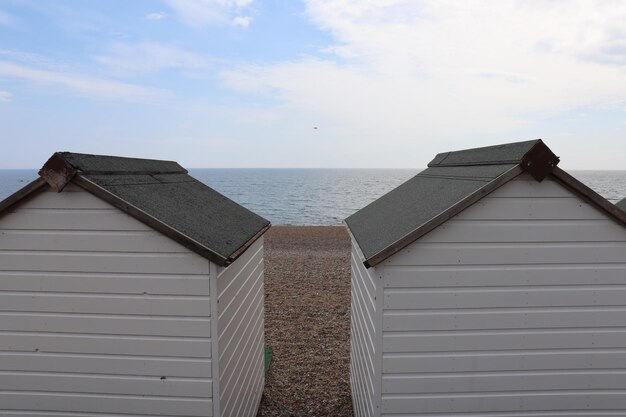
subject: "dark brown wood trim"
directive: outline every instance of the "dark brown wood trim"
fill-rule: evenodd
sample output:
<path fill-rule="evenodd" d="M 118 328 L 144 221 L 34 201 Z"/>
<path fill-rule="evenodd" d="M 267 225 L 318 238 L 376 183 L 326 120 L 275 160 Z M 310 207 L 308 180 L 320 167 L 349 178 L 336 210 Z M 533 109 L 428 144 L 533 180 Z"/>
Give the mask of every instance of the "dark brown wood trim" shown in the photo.
<path fill-rule="evenodd" d="M 155 218 L 142 210 L 130 204 L 89 180 L 77 174 L 73 179 L 72 182 L 105 201 L 135 218 L 145 224 L 158 231 L 203 257 L 221 266 L 227 265 L 227 259 L 211 250 L 205 246 Z"/>
<path fill-rule="evenodd" d="M 43 186 L 46 185 L 46 181 L 40 177 L 33 181 L 28 184 L 5 199 L 0 202 L 0 216 L 10 207 L 19 201 L 23 199 L 39 189 Z"/>
<path fill-rule="evenodd" d="M 623 226 L 626 227 L 626 213 L 593 190 L 563 170 L 557 167 L 552 171 L 552 175 L 561 183 L 576 194 L 583 198 L 583 199 L 607 214 Z"/>
<path fill-rule="evenodd" d="M 269 223 L 258 232 L 250 239 L 230 256 L 226 260 L 225 267 L 233 262 L 240 256 L 257 240 L 266 232 L 272 227 L 271 223 Z"/>
<path fill-rule="evenodd" d="M 59 152 L 55 152 L 48 160 L 40 170 L 39 174 L 56 192 L 61 192 L 63 189 L 72 179 L 76 175 L 77 171 L 72 165 L 67 162 Z"/>
<path fill-rule="evenodd" d="M 518 165 L 517 165 L 509 170 L 459 202 L 450 208 L 441 213 L 378 253 L 366 260 L 364 264 L 367 268 L 375 266 L 415 241 L 427 233 L 475 203 L 519 175 L 525 171 Z"/>
<path fill-rule="evenodd" d="M 524 156 L 519 165 L 536 180 L 540 183 L 556 166 L 560 160 L 543 141 L 539 140 Z"/>

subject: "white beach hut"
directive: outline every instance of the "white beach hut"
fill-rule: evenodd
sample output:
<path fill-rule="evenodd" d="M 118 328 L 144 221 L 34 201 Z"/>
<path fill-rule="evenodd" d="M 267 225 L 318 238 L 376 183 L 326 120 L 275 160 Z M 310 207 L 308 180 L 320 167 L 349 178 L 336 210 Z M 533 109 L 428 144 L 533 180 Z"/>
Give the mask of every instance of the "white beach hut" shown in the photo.
<path fill-rule="evenodd" d="M 175 162 L 65 153 L 55 153 L 40 171 L 40 178 L 0 203 L 0 416 L 18 415 L 23 417 L 119 415 L 128 416 L 210 416 L 237 417 L 255 416 L 264 386 L 263 277 L 263 234 L 271 224 L 191 177 Z"/>
<path fill-rule="evenodd" d="M 352 237 L 352 301 L 351 380 L 354 409 L 357 416 L 401 416 L 542 417 L 626 415 L 626 214 L 555 165 L 560 161 L 541 140 L 438 154 L 425 170 L 345 220 Z"/>

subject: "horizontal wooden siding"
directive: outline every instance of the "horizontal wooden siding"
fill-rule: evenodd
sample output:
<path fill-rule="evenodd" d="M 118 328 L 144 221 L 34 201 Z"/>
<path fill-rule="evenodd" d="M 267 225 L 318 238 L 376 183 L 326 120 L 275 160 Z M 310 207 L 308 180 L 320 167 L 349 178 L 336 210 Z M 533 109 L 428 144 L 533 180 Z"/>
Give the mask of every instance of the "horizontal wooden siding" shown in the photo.
<path fill-rule="evenodd" d="M 350 375 L 354 412 L 356 417 L 372 417 L 380 415 L 380 366 L 379 319 L 380 311 L 377 307 L 377 298 L 380 278 L 376 276 L 377 268 L 366 269 L 359 257 L 358 250 L 353 240 L 352 244 L 351 299 L 351 324 Z"/>
<path fill-rule="evenodd" d="M 385 262 L 384 294 L 382 407 L 384 415 L 423 416 L 530 416 L 537 417 L 626 415 L 626 230 L 550 178 L 539 184 L 526 175 L 522 175 L 422 238 Z"/>
<path fill-rule="evenodd" d="M 0 415 L 41 416 L 138 415 L 199 416 L 212 415 L 211 319 L 210 315 L 209 262 L 78 187 L 70 185 L 61 193 L 45 190 L 17 205 L 0 218 Z"/>
<path fill-rule="evenodd" d="M 233 263 L 225 268 L 221 268 L 217 278 L 218 322 L 219 379 L 220 415 L 224 417 L 251 417 L 256 416 L 264 385 L 264 282 L 263 237 L 253 244 Z"/>

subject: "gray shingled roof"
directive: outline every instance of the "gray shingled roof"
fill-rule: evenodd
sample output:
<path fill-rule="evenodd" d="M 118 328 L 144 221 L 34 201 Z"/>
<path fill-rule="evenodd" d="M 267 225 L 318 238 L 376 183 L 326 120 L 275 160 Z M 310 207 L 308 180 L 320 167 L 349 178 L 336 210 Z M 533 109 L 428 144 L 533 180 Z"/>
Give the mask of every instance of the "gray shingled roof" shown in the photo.
<path fill-rule="evenodd" d="M 622 211 L 626 212 L 626 198 L 623 199 L 617 203 L 616 202 L 616 206 L 620 208 Z"/>
<path fill-rule="evenodd" d="M 362 253 L 366 267 L 373 266 L 400 250 L 480 198 L 520 173 L 524 169 L 532 170 L 531 174 L 540 180 L 558 163 L 558 158 L 539 140 L 528 141 L 438 154 L 428 165 L 427 169 L 347 218 L 345 222 Z"/>
<path fill-rule="evenodd" d="M 224 196 L 192 177 L 176 162 L 60 152 L 53 155 L 40 171 L 40 175 L 54 187 L 61 190 L 69 180 L 86 189 L 200 254 L 221 265 L 228 265 L 237 257 L 270 226 L 270 222 Z"/>

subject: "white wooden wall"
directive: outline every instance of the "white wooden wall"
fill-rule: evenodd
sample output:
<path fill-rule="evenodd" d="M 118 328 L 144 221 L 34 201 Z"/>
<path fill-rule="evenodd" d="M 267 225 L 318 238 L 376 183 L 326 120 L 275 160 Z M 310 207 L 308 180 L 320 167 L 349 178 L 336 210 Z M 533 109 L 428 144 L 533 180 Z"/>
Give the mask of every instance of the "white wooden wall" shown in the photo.
<path fill-rule="evenodd" d="M 525 175 L 506 185 L 384 262 L 384 282 L 382 415 L 430 416 L 434 415 L 479 417 L 514 416 L 552 417 L 626 415 L 626 230 L 552 180 L 538 183 Z"/>
<path fill-rule="evenodd" d="M 209 262 L 76 186 L 70 185 L 61 194 L 47 190 L 17 206 L 0 218 L 0 415 L 25 417 L 117 415 L 130 416 L 212 416 L 212 379 Z"/>
<path fill-rule="evenodd" d="M 256 416 L 264 385 L 264 286 L 263 237 L 255 242 L 232 264 L 225 268 L 218 268 L 217 293 L 219 376 L 219 410 L 221 417 L 252 417 Z"/>
<path fill-rule="evenodd" d="M 352 245 L 351 276 L 351 324 L 350 377 L 354 412 L 356 417 L 371 417 L 380 415 L 381 355 L 381 305 L 382 277 L 379 273 L 379 268 L 366 269 L 359 257 L 358 251 L 353 240 Z"/>

